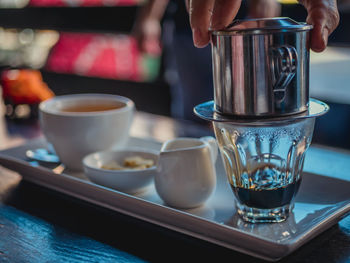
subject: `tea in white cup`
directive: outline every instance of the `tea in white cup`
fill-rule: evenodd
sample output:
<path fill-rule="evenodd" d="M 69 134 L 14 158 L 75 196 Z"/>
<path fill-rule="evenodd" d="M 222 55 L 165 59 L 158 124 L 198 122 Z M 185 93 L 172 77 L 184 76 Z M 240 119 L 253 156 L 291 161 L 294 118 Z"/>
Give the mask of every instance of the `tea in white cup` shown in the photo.
<path fill-rule="evenodd" d="M 135 108 L 134 103 L 129 99 L 121 96 L 105 94 L 77 94 L 71 95 L 57 96 L 41 103 L 39 107 L 39 115 L 41 128 L 48 142 L 52 144 L 62 163 L 72 170 L 83 170 L 82 161 L 83 157 L 93 152 L 112 149 L 118 149 L 124 147 L 127 142 Z"/>

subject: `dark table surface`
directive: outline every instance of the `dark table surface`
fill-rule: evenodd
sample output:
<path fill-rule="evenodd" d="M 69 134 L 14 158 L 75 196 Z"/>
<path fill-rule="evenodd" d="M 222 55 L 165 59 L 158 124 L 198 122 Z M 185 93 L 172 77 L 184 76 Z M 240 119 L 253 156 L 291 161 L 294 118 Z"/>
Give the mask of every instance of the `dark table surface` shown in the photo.
<path fill-rule="evenodd" d="M 261 262 L 261 260 L 203 241 L 115 212 L 107 210 L 21 180 L 21 176 L 13 172 L 0 167 L 0 262 L 149 262 L 161 261 L 166 262 L 197 260 L 195 261 L 217 261 L 229 260 L 233 262 Z M 338 223 L 315 238 L 286 258 L 281 262 L 350 262 L 350 216 L 346 216 Z M 138 113 L 134 122 L 131 132 L 133 136 L 142 137 L 150 137 L 161 141 L 180 136 L 189 136 L 196 137 L 213 134 L 210 128 L 193 124 L 188 122 L 180 122 L 164 117 L 142 113 Z M 41 135 L 37 120 L 19 122 L 0 120 L 0 148 L 4 149 L 22 144 L 27 140 Z"/>

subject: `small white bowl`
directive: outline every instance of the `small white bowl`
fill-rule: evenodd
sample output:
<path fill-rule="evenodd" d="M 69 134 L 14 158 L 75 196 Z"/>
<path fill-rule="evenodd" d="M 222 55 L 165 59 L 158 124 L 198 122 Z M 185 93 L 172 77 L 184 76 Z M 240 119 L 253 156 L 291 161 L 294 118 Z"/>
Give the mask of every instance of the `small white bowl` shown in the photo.
<path fill-rule="evenodd" d="M 87 155 L 83 160 L 84 171 L 86 176 L 93 182 L 100 185 L 120 191 L 131 194 L 139 193 L 145 190 L 150 185 L 154 178 L 156 172 L 158 160 L 158 152 L 150 150 L 138 149 L 126 149 L 128 150 L 110 151 L 105 151 L 97 152 Z M 138 170 L 112 170 L 100 168 L 100 167 L 113 161 L 122 164 L 125 158 L 132 156 L 139 156 L 146 159 L 151 159 L 154 161 L 155 165 L 149 168 Z"/>

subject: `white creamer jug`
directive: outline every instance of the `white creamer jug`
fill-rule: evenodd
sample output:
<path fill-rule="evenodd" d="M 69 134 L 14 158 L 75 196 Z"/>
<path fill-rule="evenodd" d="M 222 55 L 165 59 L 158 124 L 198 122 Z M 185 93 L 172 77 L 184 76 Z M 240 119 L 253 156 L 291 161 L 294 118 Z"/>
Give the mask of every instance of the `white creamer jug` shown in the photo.
<path fill-rule="evenodd" d="M 160 152 L 158 169 L 155 178 L 155 186 L 159 195 L 167 205 L 179 208 L 193 208 L 201 205 L 207 200 L 214 190 L 216 185 L 216 180 L 215 163 L 217 158 L 218 152 L 216 141 L 214 137 L 208 136 L 199 139 L 195 138 L 178 138 L 165 142 L 162 147 Z"/>

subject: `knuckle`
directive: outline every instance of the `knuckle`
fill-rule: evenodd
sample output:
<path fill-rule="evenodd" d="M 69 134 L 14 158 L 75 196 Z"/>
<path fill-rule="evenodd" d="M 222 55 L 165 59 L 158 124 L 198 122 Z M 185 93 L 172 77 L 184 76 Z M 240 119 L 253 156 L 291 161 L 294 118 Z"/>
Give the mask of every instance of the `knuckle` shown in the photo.
<path fill-rule="evenodd" d="M 339 13 L 337 9 L 330 9 L 328 15 L 328 19 L 327 24 L 330 30 L 332 31 L 338 26 L 340 21 L 340 17 Z"/>
<path fill-rule="evenodd" d="M 313 7 L 308 10 L 309 12 L 309 19 L 317 23 L 325 25 L 330 31 L 333 31 L 338 25 L 340 21 L 340 16 L 337 8 L 336 5 L 332 5 L 316 4 Z"/>

